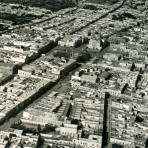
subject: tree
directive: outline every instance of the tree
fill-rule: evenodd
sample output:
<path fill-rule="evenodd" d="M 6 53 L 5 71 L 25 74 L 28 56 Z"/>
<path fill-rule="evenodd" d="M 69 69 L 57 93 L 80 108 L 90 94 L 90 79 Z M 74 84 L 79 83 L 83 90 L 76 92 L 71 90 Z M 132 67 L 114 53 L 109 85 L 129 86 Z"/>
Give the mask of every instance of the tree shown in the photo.
<path fill-rule="evenodd" d="M 130 69 L 132 72 L 136 67 L 134 63 L 133 62 L 132 65 Z"/>
<path fill-rule="evenodd" d="M 46 124 L 43 130 L 43 132 L 47 133 L 50 132 L 54 132 L 56 128 L 56 126 L 52 125 Z"/>
<path fill-rule="evenodd" d="M 39 123 L 37 127 L 37 132 L 40 133 L 41 131 L 41 125 Z"/>
<path fill-rule="evenodd" d="M 136 116 L 135 121 L 136 122 L 143 122 L 143 118 L 139 116 Z"/>
<path fill-rule="evenodd" d="M 81 62 L 79 63 L 84 62 L 85 63 L 87 61 L 91 58 L 91 56 L 89 52 L 87 51 L 83 51 L 83 53 L 81 53 L 81 55 L 77 58 L 77 62 Z"/>
<path fill-rule="evenodd" d="M 23 144 L 22 143 L 21 141 L 18 145 L 19 146 L 21 147 L 19 148 L 24 148 Z"/>

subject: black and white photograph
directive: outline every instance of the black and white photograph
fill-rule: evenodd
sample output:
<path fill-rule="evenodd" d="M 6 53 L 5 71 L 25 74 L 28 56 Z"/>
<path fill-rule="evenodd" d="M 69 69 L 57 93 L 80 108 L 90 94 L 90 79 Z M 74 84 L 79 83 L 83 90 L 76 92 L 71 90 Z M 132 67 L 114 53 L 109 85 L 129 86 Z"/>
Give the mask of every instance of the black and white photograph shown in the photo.
<path fill-rule="evenodd" d="M 0 0 L 0 148 L 148 148 L 148 0 Z"/>

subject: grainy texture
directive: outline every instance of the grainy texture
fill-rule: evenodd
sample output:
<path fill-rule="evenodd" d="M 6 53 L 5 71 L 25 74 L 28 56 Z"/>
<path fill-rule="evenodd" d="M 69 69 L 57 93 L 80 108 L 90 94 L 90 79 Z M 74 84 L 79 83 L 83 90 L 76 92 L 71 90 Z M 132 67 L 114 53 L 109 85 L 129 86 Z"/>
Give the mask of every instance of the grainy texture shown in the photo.
<path fill-rule="evenodd" d="M 0 0 L 0 2 L 9 3 L 16 3 L 26 5 L 40 7 L 47 8 L 53 10 L 58 10 L 62 8 L 70 7 L 76 5 L 76 0 Z"/>

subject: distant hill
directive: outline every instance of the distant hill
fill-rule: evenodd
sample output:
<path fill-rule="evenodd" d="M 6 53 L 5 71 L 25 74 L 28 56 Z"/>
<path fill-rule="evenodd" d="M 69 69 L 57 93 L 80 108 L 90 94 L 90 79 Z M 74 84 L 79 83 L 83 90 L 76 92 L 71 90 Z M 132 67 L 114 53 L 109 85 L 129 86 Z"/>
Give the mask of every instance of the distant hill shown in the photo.
<path fill-rule="evenodd" d="M 77 4 L 77 0 L 0 0 L 0 2 L 9 3 L 16 3 L 26 5 L 40 7 L 49 9 L 54 10 L 58 10 L 62 8 L 71 7 L 75 6 Z"/>

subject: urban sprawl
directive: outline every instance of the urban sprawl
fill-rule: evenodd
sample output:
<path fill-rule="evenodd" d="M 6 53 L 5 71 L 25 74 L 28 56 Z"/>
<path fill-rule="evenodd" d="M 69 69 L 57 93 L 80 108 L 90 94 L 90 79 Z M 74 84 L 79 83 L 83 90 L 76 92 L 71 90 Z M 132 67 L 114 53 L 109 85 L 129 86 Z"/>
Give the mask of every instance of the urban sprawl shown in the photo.
<path fill-rule="evenodd" d="M 0 3 L 0 148 L 112 148 L 148 148 L 148 0 L 119 0 L 111 5 L 107 2 L 104 4 L 100 3 L 98 4 L 81 1 L 76 7 L 62 9 L 55 12 L 44 8 L 26 6 L 19 4 L 10 4 Z"/>

